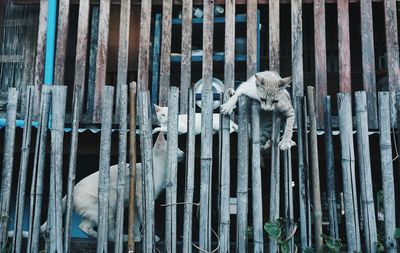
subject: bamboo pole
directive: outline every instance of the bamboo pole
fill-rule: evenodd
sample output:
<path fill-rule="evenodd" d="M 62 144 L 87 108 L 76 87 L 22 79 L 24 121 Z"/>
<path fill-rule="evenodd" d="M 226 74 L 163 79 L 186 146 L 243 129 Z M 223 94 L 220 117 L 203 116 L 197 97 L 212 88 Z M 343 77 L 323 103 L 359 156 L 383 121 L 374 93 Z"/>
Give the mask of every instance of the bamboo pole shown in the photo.
<path fill-rule="evenodd" d="M 12 247 L 13 252 L 21 252 L 22 242 L 22 228 L 24 205 L 27 170 L 29 160 L 29 156 L 31 140 L 31 126 L 34 103 L 33 86 L 28 86 L 28 89 L 26 93 L 27 108 L 25 116 L 23 138 L 22 142 L 20 167 L 18 181 L 17 197 L 15 210 L 14 229 L 15 234 L 14 235 Z"/>
<path fill-rule="evenodd" d="M 307 227 L 307 247 L 312 247 L 312 225 L 311 200 L 310 183 L 310 179 L 309 150 L 309 143 L 308 130 L 307 128 L 309 123 L 308 119 L 307 110 L 307 97 L 304 97 L 303 109 L 303 113 L 304 117 L 303 116 L 304 123 L 303 121 L 304 126 L 303 130 L 304 142 L 304 165 L 305 171 L 306 193 L 307 207 L 306 205 Z"/>
<path fill-rule="evenodd" d="M 322 250 L 322 210 L 321 206 L 320 185 L 319 169 L 318 152 L 317 129 L 316 120 L 315 103 L 314 98 L 315 94 L 314 91 L 314 87 L 309 86 L 307 89 L 308 105 L 308 112 L 310 124 L 310 143 L 312 179 L 312 185 L 314 214 L 315 248 L 318 253 Z"/>
<path fill-rule="evenodd" d="M 51 86 L 45 84 L 42 88 L 41 101 L 41 105 L 40 118 L 37 136 L 37 140 L 35 149 L 34 170 L 33 168 L 34 173 L 32 182 L 31 193 L 31 202 L 32 208 L 31 206 L 30 227 L 29 225 L 30 231 L 28 239 L 28 248 L 27 252 L 39 252 L 39 247 L 40 221 L 42 207 L 43 185 L 45 163 L 46 155 L 46 145 L 48 132 L 48 128 L 50 109 L 51 90 Z"/>
<path fill-rule="evenodd" d="M 326 159 L 327 181 L 328 207 L 329 209 L 329 229 L 331 238 L 339 239 L 339 235 L 338 220 L 336 202 L 336 191 L 335 187 L 336 181 L 335 182 L 334 157 L 333 145 L 332 132 L 332 125 L 331 104 L 331 100 L 330 96 L 325 96 L 324 101 L 324 118 L 325 140 L 325 153 Z"/>
<path fill-rule="evenodd" d="M 346 224 L 346 230 L 348 252 L 360 251 L 361 248 L 360 241 L 358 214 L 358 210 L 355 175 L 355 162 L 353 138 L 353 132 L 351 106 L 351 98 L 350 93 L 339 93 L 338 96 L 339 120 L 342 157 L 341 159 L 343 182 L 344 201 Z"/>
<path fill-rule="evenodd" d="M 7 107 L 7 117 L 4 141 L 3 169 L 2 173 L 1 188 L 1 193 L 0 214 L 2 218 L 0 222 L 0 249 L 2 249 L 5 245 L 7 237 L 7 226 L 9 219 L 9 210 L 13 169 L 14 161 L 15 133 L 16 125 L 16 119 L 18 100 L 18 93 L 17 89 L 13 88 L 9 88 L 8 92 Z"/>
<path fill-rule="evenodd" d="M 67 86 L 56 85 L 51 87 L 52 98 L 51 109 L 52 107 L 51 122 L 51 153 L 50 168 L 51 172 L 50 183 L 50 190 L 49 213 L 51 223 L 49 223 L 49 228 L 50 232 L 49 237 L 49 242 L 50 252 L 63 252 L 63 239 L 62 232 L 63 234 L 62 209 L 62 178 L 63 156 L 64 121 L 65 117 L 65 112 L 67 92 Z"/>
<path fill-rule="evenodd" d="M 134 228 L 135 212 L 135 191 L 136 169 L 136 82 L 131 82 L 129 88 L 129 109 L 130 113 L 129 117 L 129 125 L 130 129 L 129 136 L 129 158 L 130 174 L 129 197 L 129 211 L 128 234 L 128 251 L 135 252 Z"/>
<path fill-rule="evenodd" d="M 99 181 L 98 194 L 99 198 L 98 207 L 98 226 L 97 230 L 98 234 L 97 249 L 97 253 L 108 252 L 108 225 L 109 216 L 114 215 L 109 213 L 109 208 L 110 170 L 110 160 L 111 142 L 112 120 L 113 103 L 114 87 L 110 86 L 104 86 L 102 94 L 108 94 L 102 100 L 102 112 L 101 117 L 102 121 L 101 132 L 101 141 L 99 165 Z"/>
<path fill-rule="evenodd" d="M 288 150 L 284 152 L 284 170 L 285 202 L 285 210 L 284 215 L 286 222 L 287 220 L 286 229 L 286 238 L 290 237 L 293 231 L 294 227 L 293 199 L 292 178 L 291 150 Z M 289 245 L 289 252 L 295 252 L 294 239 L 293 235 L 288 243 Z"/>
<path fill-rule="evenodd" d="M 391 253 L 397 252 L 397 244 L 394 236 L 396 228 L 396 215 L 395 194 L 394 185 L 393 164 L 392 155 L 391 132 L 391 126 L 390 99 L 389 92 L 381 92 L 378 94 L 379 114 L 379 127 L 380 131 L 379 138 L 380 143 L 381 165 L 384 200 L 385 245 L 385 251 Z"/>
<path fill-rule="evenodd" d="M 195 98 L 194 87 L 190 87 L 188 91 L 188 106 L 187 110 L 188 114 L 188 118 L 187 147 L 186 152 L 187 156 L 186 161 L 186 167 L 185 196 L 184 217 L 183 240 L 183 252 L 192 253 L 192 228 L 193 208 L 192 201 L 193 203 L 194 187 L 194 178 L 195 156 Z"/>
<path fill-rule="evenodd" d="M 172 253 L 176 253 L 176 207 L 175 203 L 177 203 L 177 155 L 176 157 L 178 146 L 178 118 L 179 96 L 179 89 L 176 87 L 170 87 L 168 98 L 168 130 L 167 134 L 168 160 L 167 179 L 166 196 L 166 219 L 165 242 L 165 252 Z"/>
<path fill-rule="evenodd" d="M 76 177 L 76 167 L 78 143 L 78 138 L 79 120 L 81 109 L 82 104 L 81 100 L 83 91 L 83 85 L 74 85 L 73 106 L 73 117 L 72 121 L 71 142 L 70 154 L 69 167 L 68 181 L 67 192 L 65 224 L 64 248 L 64 252 L 70 252 L 71 232 L 71 221 L 73 210 L 73 201 L 74 189 Z"/>
<path fill-rule="evenodd" d="M 366 252 L 376 252 L 377 235 L 377 231 L 375 219 L 374 201 L 373 194 L 373 186 L 371 172 L 370 150 L 369 145 L 369 138 L 368 131 L 369 127 L 368 120 L 368 113 L 367 94 L 364 90 L 355 92 L 357 128 L 357 134 L 359 169 L 359 173 L 361 193 L 361 203 L 363 216 L 365 247 Z"/>
<path fill-rule="evenodd" d="M 120 87 L 119 100 L 116 102 L 119 103 L 119 118 L 120 122 L 119 135 L 119 156 L 118 169 L 117 192 L 116 222 L 115 227 L 115 244 L 114 253 L 123 253 L 123 238 L 124 233 L 123 229 L 124 219 L 124 208 L 125 194 L 126 184 L 125 186 L 127 166 L 126 161 L 127 139 L 127 105 L 128 101 L 127 92 L 128 88 L 127 85 L 123 85 Z"/>

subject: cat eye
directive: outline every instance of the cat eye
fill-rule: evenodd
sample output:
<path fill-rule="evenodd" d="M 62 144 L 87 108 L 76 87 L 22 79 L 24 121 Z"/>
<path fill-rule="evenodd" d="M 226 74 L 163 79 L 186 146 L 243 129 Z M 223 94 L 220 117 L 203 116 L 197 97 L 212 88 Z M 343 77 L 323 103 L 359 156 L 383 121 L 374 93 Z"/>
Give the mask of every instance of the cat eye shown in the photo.
<path fill-rule="evenodd" d="M 264 98 L 260 98 L 261 102 L 264 102 L 265 104 L 266 100 L 265 98 Z"/>
<path fill-rule="evenodd" d="M 273 100 L 272 103 L 278 103 L 278 100 Z"/>

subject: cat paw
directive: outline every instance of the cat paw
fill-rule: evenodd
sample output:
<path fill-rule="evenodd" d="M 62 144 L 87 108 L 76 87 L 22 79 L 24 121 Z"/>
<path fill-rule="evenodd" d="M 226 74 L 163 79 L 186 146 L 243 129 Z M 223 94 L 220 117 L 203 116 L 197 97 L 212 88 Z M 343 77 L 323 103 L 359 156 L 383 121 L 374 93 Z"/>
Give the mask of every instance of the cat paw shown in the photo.
<path fill-rule="evenodd" d="M 228 100 L 228 102 L 222 105 L 221 106 L 221 113 L 225 115 L 227 114 L 231 114 L 232 113 L 234 108 L 235 108 L 235 105 L 231 103 Z"/>
<path fill-rule="evenodd" d="M 289 150 L 291 147 L 296 145 L 296 143 L 290 139 L 284 137 L 279 143 L 278 145 L 281 151 L 282 150 Z"/>
<path fill-rule="evenodd" d="M 231 96 L 233 96 L 234 95 L 236 91 L 232 88 L 228 88 L 230 89 L 227 89 L 225 93 Z"/>
<path fill-rule="evenodd" d="M 262 147 L 261 145 L 261 150 L 266 150 L 270 148 L 271 146 L 272 141 L 270 140 L 266 141 L 266 142 Z"/>
<path fill-rule="evenodd" d="M 152 130 L 154 131 L 152 133 L 154 134 L 158 132 L 166 132 L 168 131 L 164 128 L 162 127 L 158 127 Z"/>

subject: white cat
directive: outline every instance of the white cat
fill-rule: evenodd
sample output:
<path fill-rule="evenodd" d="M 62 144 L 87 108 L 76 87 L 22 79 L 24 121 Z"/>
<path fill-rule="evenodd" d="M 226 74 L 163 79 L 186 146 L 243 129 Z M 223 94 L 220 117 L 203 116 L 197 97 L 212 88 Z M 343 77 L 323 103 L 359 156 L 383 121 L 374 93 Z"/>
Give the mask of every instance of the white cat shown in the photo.
<path fill-rule="evenodd" d="M 90 237 L 97 238 L 97 232 L 95 229 L 98 224 L 98 204 L 99 198 L 98 194 L 99 172 L 97 171 L 84 178 L 75 185 L 74 190 L 73 208 L 76 213 L 80 215 L 82 219 L 79 228 Z M 161 192 L 166 188 L 167 178 L 167 162 L 168 158 L 167 147 L 167 143 L 162 132 L 158 136 L 153 148 L 154 197 L 157 198 Z M 118 165 L 110 166 L 109 214 L 108 220 L 109 240 L 115 240 L 115 215 L 117 203 L 117 189 Z M 141 241 L 140 228 L 142 221 L 142 203 L 143 198 L 142 193 L 142 176 L 141 163 L 136 163 L 136 169 L 135 216 L 135 225 L 134 229 L 136 242 Z M 130 176 L 129 164 L 126 165 L 126 175 L 124 205 L 126 208 L 129 203 L 129 174 Z M 178 160 L 182 160 L 185 154 L 178 148 Z M 42 233 L 46 231 L 47 221 L 40 228 Z M 66 196 L 62 201 L 63 213 L 66 207 Z M 9 236 L 13 236 L 13 231 L 9 231 Z M 24 237 L 27 237 L 27 232 L 24 232 Z M 127 240 L 127 236 L 124 234 L 124 240 Z M 157 235 L 155 240 L 158 240 Z"/>
<path fill-rule="evenodd" d="M 168 107 L 163 107 L 155 105 L 154 104 L 157 118 L 160 124 L 160 127 L 155 128 L 152 133 L 159 132 L 167 132 L 168 112 Z M 183 134 L 187 133 L 187 114 L 178 115 L 178 133 Z M 195 113 L 195 135 L 201 134 L 201 113 Z M 214 132 L 219 131 L 220 127 L 220 114 L 214 113 L 213 116 L 213 128 Z M 237 132 L 238 128 L 237 124 L 230 120 L 230 133 Z"/>

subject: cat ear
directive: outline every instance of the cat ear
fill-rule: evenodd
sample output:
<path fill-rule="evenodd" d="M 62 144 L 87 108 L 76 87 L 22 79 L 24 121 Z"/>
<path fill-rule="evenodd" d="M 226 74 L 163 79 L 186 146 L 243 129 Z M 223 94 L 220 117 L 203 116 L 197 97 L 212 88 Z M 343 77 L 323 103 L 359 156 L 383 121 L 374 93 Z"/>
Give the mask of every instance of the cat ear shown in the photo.
<path fill-rule="evenodd" d="M 279 86 L 279 88 L 285 88 L 289 87 L 289 86 L 292 81 L 292 76 L 288 76 L 290 77 L 281 78 Z"/>
<path fill-rule="evenodd" d="M 155 108 L 155 111 L 158 112 L 160 111 L 161 107 L 155 104 L 153 104 Z"/>
<path fill-rule="evenodd" d="M 255 74 L 256 82 L 257 80 L 256 84 L 259 85 L 262 83 L 262 79 L 261 75 L 257 74 Z"/>

